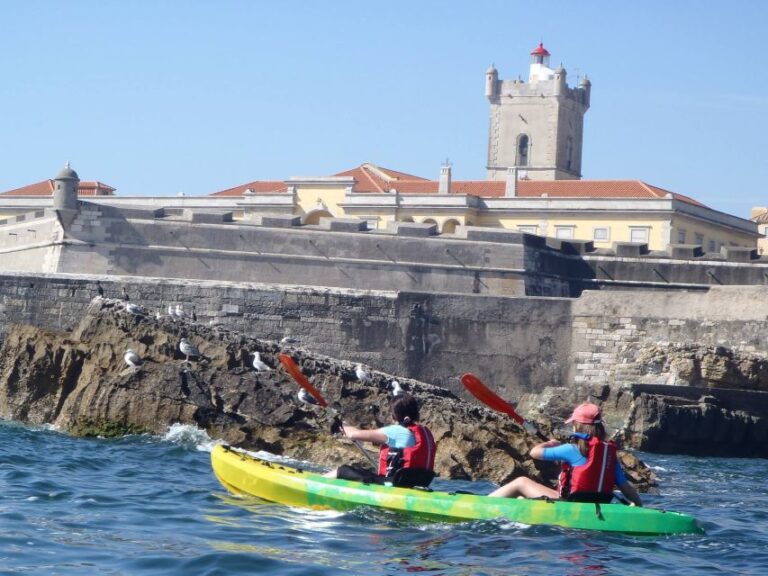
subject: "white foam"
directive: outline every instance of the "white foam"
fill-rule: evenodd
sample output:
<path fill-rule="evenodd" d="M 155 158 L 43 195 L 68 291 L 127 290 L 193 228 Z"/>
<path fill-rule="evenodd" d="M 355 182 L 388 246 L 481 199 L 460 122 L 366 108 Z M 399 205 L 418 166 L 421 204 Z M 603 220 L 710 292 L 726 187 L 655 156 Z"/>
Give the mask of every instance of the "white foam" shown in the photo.
<path fill-rule="evenodd" d="M 214 446 L 224 443 L 220 440 L 212 440 L 208 435 L 206 431 L 193 425 L 174 423 L 168 427 L 168 430 L 163 438 L 164 441 L 205 452 L 211 452 Z"/>

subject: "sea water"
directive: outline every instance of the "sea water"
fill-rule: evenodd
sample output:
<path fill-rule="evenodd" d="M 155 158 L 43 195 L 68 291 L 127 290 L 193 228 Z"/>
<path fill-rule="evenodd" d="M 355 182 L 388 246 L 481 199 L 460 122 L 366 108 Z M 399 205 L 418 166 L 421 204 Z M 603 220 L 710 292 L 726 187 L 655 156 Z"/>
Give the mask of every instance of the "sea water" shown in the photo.
<path fill-rule="evenodd" d="M 76 439 L 49 428 L 1 422 L 0 429 L 0 574 L 165 574 L 382 575 L 419 573 L 437 575 L 567 574 L 572 575 L 633 574 L 768 574 L 768 493 L 765 460 L 701 458 L 640 454 L 659 474 L 661 494 L 645 496 L 646 505 L 689 513 L 699 518 L 707 534 L 669 537 L 638 537 L 517 524 L 509 521 L 426 523 L 381 510 L 362 509 L 346 513 L 309 511 L 231 495 L 217 481 L 210 468 L 210 451 L 214 443 L 201 431 L 189 426 L 173 426 L 162 436 L 141 435 L 115 439 Z M 439 487 L 486 493 L 492 484 L 436 480 Z"/>

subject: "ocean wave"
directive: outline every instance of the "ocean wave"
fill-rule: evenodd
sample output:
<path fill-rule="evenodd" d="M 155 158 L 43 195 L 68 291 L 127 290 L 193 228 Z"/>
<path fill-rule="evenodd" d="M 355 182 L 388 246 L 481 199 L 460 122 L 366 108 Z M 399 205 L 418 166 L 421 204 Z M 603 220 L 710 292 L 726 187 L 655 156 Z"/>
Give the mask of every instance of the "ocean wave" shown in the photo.
<path fill-rule="evenodd" d="M 223 441 L 211 439 L 206 431 L 194 425 L 175 423 L 169 426 L 166 434 L 162 437 L 163 441 L 169 442 L 180 446 L 204 452 L 211 452 L 214 446 L 224 443 Z"/>

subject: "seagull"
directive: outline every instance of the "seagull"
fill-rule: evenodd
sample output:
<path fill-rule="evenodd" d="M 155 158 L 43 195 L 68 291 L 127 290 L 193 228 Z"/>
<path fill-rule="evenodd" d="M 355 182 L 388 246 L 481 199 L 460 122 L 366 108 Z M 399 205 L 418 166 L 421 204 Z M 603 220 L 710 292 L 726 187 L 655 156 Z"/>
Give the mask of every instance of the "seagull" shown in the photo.
<path fill-rule="evenodd" d="M 185 362 L 189 362 L 189 356 L 199 357 L 200 355 L 198 348 L 194 345 L 189 342 L 186 338 L 182 338 L 180 342 L 179 347 L 180 351 L 184 354 L 186 358 Z"/>
<path fill-rule="evenodd" d="M 155 318 L 156 320 L 160 320 L 162 317 L 162 315 L 159 309 L 155 314 Z"/>
<path fill-rule="evenodd" d="M 103 298 L 104 294 L 104 291 L 100 281 L 97 281 L 96 283 L 98 296 L 102 298 Z"/>
<path fill-rule="evenodd" d="M 291 336 L 285 336 L 280 340 L 280 344 L 283 345 L 297 344 L 299 341 L 295 338 Z"/>
<path fill-rule="evenodd" d="M 370 376 L 364 369 L 362 364 L 358 363 L 355 370 L 355 374 L 358 380 L 364 383 L 369 383 L 371 380 Z"/>
<path fill-rule="evenodd" d="M 254 352 L 254 356 L 252 364 L 253 368 L 257 371 L 271 371 L 270 367 L 266 364 L 260 359 L 260 352 Z"/>
<path fill-rule="evenodd" d="M 193 322 L 197 322 L 196 308 L 197 307 L 193 306 L 191 317 Z"/>
<path fill-rule="evenodd" d="M 298 392 L 297 396 L 300 401 L 304 403 L 313 405 L 317 405 L 317 400 L 302 387 Z"/>
<path fill-rule="evenodd" d="M 125 310 L 129 313 L 133 314 L 140 315 L 144 313 L 144 311 L 142 307 L 136 304 L 128 302 L 125 306 Z"/>
<path fill-rule="evenodd" d="M 129 299 L 130 299 L 127 291 L 125 287 L 122 287 L 122 293 L 124 302 L 125 301 L 129 301 Z"/>
<path fill-rule="evenodd" d="M 168 316 L 172 318 L 173 320 L 174 316 L 174 310 L 172 305 L 170 304 L 169 303 L 167 310 Z"/>
<path fill-rule="evenodd" d="M 183 308 L 181 304 L 177 304 L 175 310 L 175 316 L 178 318 L 183 318 L 185 315 Z"/>
<path fill-rule="evenodd" d="M 135 370 L 137 370 L 142 366 L 143 362 L 136 352 L 132 349 L 128 349 L 124 355 L 124 360 L 129 366 Z"/>
<path fill-rule="evenodd" d="M 405 392 L 404 391 L 400 384 L 397 380 L 392 380 L 390 384 L 392 391 L 393 396 L 396 397 L 401 395 Z"/>

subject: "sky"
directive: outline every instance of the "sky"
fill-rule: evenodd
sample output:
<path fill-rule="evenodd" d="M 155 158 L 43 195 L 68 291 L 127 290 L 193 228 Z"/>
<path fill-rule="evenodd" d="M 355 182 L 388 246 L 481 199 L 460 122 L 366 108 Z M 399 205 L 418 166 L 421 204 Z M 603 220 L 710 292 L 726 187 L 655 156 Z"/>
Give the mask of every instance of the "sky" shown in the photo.
<path fill-rule="evenodd" d="M 631 2 L 552 0 L 401 1 L 115 0 L 6 0 L 0 3 L 0 70 L 0 191 L 53 178 L 68 160 L 83 180 L 98 180 L 115 187 L 120 196 L 203 195 L 252 181 L 331 175 L 367 162 L 437 180 L 441 163 L 449 158 L 455 180 L 485 179 L 489 107 L 484 95 L 484 71 L 494 63 L 501 79 L 527 77 L 530 51 L 541 41 L 549 51 L 553 68 L 563 62 L 571 86 L 586 73 L 592 82 L 591 109 L 586 113 L 582 172 L 585 179 L 636 179 L 693 197 L 715 209 L 748 218 L 753 206 L 768 206 L 768 150 L 765 143 L 768 126 L 767 2 L 760 0 L 647 0 Z"/>

